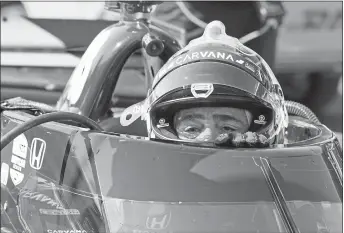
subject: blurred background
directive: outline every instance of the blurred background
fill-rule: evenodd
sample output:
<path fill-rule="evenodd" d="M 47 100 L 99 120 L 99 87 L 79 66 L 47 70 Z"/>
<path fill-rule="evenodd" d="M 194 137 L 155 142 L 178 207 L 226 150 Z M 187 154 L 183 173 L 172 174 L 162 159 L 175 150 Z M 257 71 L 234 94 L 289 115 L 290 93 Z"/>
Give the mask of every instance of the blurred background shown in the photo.
<path fill-rule="evenodd" d="M 119 13 L 105 11 L 103 2 L 1 2 L 1 100 L 17 96 L 54 105 L 59 97 L 74 68 L 93 39 L 100 31 L 119 20 Z M 270 64 L 281 84 L 287 99 L 300 102 L 311 108 L 325 125 L 337 132 L 343 132 L 342 61 L 343 54 L 342 41 L 342 21 L 343 9 L 342 2 L 272 2 L 268 6 L 273 17 L 277 17 L 281 25 L 277 30 L 271 30 L 246 44 L 259 53 Z M 226 25 L 227 34 L 240 38 L 262 27 L 255 2 L 183 2 L 182 6 L 174 2 L 167 2 L 158 6 L 152 18 L 153 24 L 160 26 L 176 37 L 183 46 L 192 39 L 201 35 L 203 30 L 201 22 L 207 23 L 213 20 L 220 20 Z M 145 86 L 142 80 L 143 70 L 139 54 L 135 54 L 129 60 L 122 73 L 114 94 L 123 98 L 129 99 L 133 102 L 141 100 L 146 94 Z M 194 21 L 192 17 L 199 19 L 201 23 Z M 135 83 L 135 92 L 131 89 Z"/>

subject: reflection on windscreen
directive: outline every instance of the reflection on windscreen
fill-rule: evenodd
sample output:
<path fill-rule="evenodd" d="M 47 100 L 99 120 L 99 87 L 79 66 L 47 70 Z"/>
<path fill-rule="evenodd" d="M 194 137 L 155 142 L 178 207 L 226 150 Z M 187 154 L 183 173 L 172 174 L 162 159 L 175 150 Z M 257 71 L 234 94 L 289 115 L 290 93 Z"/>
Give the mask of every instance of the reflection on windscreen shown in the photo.
<path fill-rule="evenodd" d="M 336 203 L 324 202 L 314 203 L 306 201 L 293 201 L 291 202 L 287 202 L 288 207 L 294 220 L 296 224 L 299 229 L 300 233 L 308 232 L 325 233 L 338 233 L 343 232 L 342 227 L 342 203 Z"/>
<path fill-rule="evenodd" d="M 172 203 L 139 202 L 110 198 L 105 199 L 105 209 L 107 217 L 111 219 L 110 224 L 110 228 L 111 232 L 122 232 L 151 233 L 162 230 L 165 232 L 183 232 L 187 233 L 210 232 L 235 232 L 239 233 L 256 232 L 272 233 L 283 232 L 287 232 L 283 221 L 280 216 L 275 204 L 267 202 L 245 203 Z M 293 218 L 300 233 L 338 233 L 342 232 L 342 207 L 341 203 L 331 203 L 327 202 L 315 203 L 304 201 L 287 202 L 288 208 Z"/>
<path fill-rule="evenodd" d="M 208 232 L 234 232 L 238 233 L 259 232 L 270 233 L 287 232 L 274 203 L 263 202 L 249 203 L 152 203 L 123 200 L 109 198 L 105 200 L 105 209 L 108 219 L 111 219 L 110 224 L 110 232 L 133 232 L 138 233 L 169 232 L 197 233 Z"/>
<path fill-rule="evenodd" d="M 208 150 L 203 148 L 183 147 L 153 143 L 141 143 L 136 146 L 132 143 L 126 142 L 114 144 L 109 148 L 101 148 L 95 157 L 102 194 L 106 196 L 105 207 L 107 218 L 111 226 L 112 232 L 134 232 L 138 233 L 169 232 L 193 233 L 198 232 L 256 232 L 263 233 L 267 232 L 334 233 L 341 232 L 342 204 L 341 191 L 342 187 L 336 172 L 328 160 L 328 155 L 324 152 L 322 147 L 307 147 L 288 149 L 271 149 L 262 151 L 240 150 Z M 116 148 L 115 153 L 109 154 L 111 147 Z"/>

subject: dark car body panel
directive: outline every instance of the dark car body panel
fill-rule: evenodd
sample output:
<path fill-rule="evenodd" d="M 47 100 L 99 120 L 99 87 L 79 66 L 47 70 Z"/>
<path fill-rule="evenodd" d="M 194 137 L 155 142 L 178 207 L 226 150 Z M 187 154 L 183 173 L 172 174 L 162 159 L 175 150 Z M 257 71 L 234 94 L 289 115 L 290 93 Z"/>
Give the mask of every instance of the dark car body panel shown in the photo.
<path fill-rule="evenodd" d="M 2 212 L 2 226 L 13 227 L 18 230 L 30 228 L 34 232 L 52 232 L 60 230 L 83 233 L 88 232 L 111 232 L 118 226 L 117 232 L 143 231 L 147 227 L 145 211 L 161 203 L 170 203 L 163 206 L 173 213 L 186 217 L 171 220 L 168 230 L 191 232 L 203 229 L 222 232 L 215 225 L 225 223 L 223 217 L 231 213 L 230 203 L 287 203 L 295 201 L 342 203 L 342 151 L 332 134 L 327 128 L 320 126 L 322 134 L 318 137 L 308 141 L 306 145 L 296 145 L 285 148 L 257 149 L 240 149 L 232 150 L 171 144 L 130 138 L 114 134 L 88 131 L 84 129 L 55 122 L 50 122 L 31 129 L 24 133 L 27 140 L 27 155 L 24 168 L 20 171 L 25 176 L 21 182 L 14 184 L 12 175 L 8 174 L 5 187 L 2 183 L 2 195 L 12 195 L 14 199 L 12 208 L 8 198 L 2 200 L 2 205 L 8 205 Z M 4 111 L 1 116 L 2 136 L 18 125 L 32 117 L 27 113 Z M 41 169 L 36 169 L 32 165 L 32 151 L 34 138 L 42 139 L 47 143 Z M 14 142 L 3 148 L 1 162 L 6 164 L 13 170 L 18 169 L 13 161 Z M 111 200 L 121 200 L 122 210 L 119 206 L 114 209 L 120 220 L 115 218 L 108 222 L 109 208 Z M 283 211 L 289 212 L 286 206 L 275 204 L 286 227 L 295 217 L 283 215 Z M 197 221 L 204 222 L 208 225 L 201 224 L 191 227 L 188 217 L 189 205 L 193 206 L 192 216 Z M 209 221 L 203 215 L 209 208 L 213 209 L 214 219 Z M 273 232 L 275 228 L 266 226 L 265 232 Z M 241 230 L 248 230 L 256 225 L 243 226 Z M 19 209 L 19 214 L 14 211 L 17 204 Z M 289 231 L 294 232 L 292 226 Z"/>

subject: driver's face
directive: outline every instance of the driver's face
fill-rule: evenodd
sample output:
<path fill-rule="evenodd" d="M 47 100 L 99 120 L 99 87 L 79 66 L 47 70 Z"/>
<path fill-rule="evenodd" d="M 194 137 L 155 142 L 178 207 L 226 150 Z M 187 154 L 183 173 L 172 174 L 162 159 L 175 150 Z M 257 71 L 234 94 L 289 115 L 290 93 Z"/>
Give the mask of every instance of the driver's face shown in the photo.
<path fill-rule="evenodd" d="M 194 108 L 182 110 L 176 113 L 174 120 L 174 125 L 180 139 L 185 139 L 205 142 L 214 141 L 217 136 L 223 133 L 234 131 L 238 132 L 243 133 L 247 132 L 252 118 L 251 114 L 247 111 L 241 109 L 226 107 L 197 107 L 199 108 Z"/>

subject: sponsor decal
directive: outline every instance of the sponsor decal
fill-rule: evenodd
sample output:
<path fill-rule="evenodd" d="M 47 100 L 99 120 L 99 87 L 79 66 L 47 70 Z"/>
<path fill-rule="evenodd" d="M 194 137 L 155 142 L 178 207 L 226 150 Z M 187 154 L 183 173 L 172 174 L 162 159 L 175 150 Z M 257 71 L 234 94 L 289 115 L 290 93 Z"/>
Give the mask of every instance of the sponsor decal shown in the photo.
<path fill-rule="evenodd" d="M 249 62 L 246 62 L 244 58 L 234 53 L 230 53 L 225 51 L 209 50 L 204 51 L 194 52 L 183 53 L 168 61 L 159 71 L 157 75 L 157 79 L 160 79 L 168 72 L 176 67 L 193 61 L 202 60 L 212 60 L 225 61 L 239 65 L 242 68 L 248 71 L 253 73 L 261 81 L 263 76 L 256 71 L 261 69 L 253 63 Z M 255 54 L 247 54 L 250 56 L 255 56 Z"/>
<path fill-rule="evenodd" d="M 256 72 L 256 71 L 255 67 L 251 64 L 247 62 L 245 63 L 245 67 L 254 73 Z"/>
<path fill-rule="evenodd" d="M 194 97 L 197 98 L 205 98 L 209 97 L 209 96 L 214 90 L 213 84 L 211 83 L 196 83 L 191 85 L 191 91 Z"/>
<path fill-rule="evenodd" d="M 21 167 L 15 164 L 13 164 L 13 169 L 17 169 L 15 170 L 20 171 L 23 169 Z"/>
<path fill-rule="evenodd" d="M 23 190 L 21 193 L 23 198 L 27 198 L 33 200 L 39 201 L 40 202 L 45 203 L 57 209 L 64 209 L 62 205 L 60 204 L 55 200 L 54 200 L 48 196 L 38 192 L 32 192 L 29 190 Z"/>
<path fill-rule="evenodd" d="M 20 158 L 14 155 L 12 155 L 11 160 L 11 161 L 13 164 L 23 168 L 25 168 L 25 161 L 26 163 L 25 159 Z M 21 169 L 20 167 L 19 169 Z"/>
<path fill-rule="evenodd" d="M 141 113 L 142 109 L 141 105 L 137 105 L 135 106 L 133 111 L 135 112 L 133 113 Z"/>
<path fill-rule="evenodd" d="M 162 118 L 159 120 L 159 124 L 156 126 L 159 128 L 168 127 L 169 125 L 169 123 L 166 123 L 164 118 Z"/>
<path fill-rule="evenodd" d="M 170 212 L 159 215 L 151 216 L 147 217 L 146 222 L 146 228 L 150 230 L 162 230 L 167 228 L 170 223 L 172 214 Z"/>
<path fill-rule="evenodd" d="M 254 123 L 264 125 L 266 124 L 265 117 L 264 115 L 260 115 L 258 120 L 254 120 Z"/>
<path fill-rule="evenodd" d="M 229 60 L 234 61 L 232 54 L 226 53 L 227 52 L 211 51 L 203 51 L 199 52 L 194 52 L 190 55 L 191 54 L 187 54 L 183 56 L 179 56 L 175 61 L 175 64 L 178 65 L 185 63 L 192 60 L 196 60 L 204 58 L 205 59 L 216 59 Z"/>
<path fill-rule="evenodd" d="M 9 165 L 5 163 L 2 163 L 1 168 L 1 184 L 6 185 L 7 185 L 8 178 L 9 174 Z"/>
<path fill-rule="evenodd" d="M 13 147 L 12 152 L 13 154 L 18 156 L 24 159 L 26 159 L 28 146 L 28 142 L 24 134 L 21 134 L 13 140 Z"/>
<path fill-rule="evenodd" d="M 30 166 L 34 169 L 39 170 L 42 166 L 46 148 L 46 142 L 43 140 L 39 138 L 34 138 L 32 141 L 31 145 L 30 156 Z"/>
<path fill-rule="evenodd" d="M 174 67 L 194 60 L 211 59 L 229 61 L 234 62 L 233 54 L 227 52 L 221 51 L 214 51 L 208 50 L 210 51 L 205 51 L 195 52 L 183 54 L 174 59 L 169 62 L 163 67 L 162 67 L 157 76 L 159 78 Z M 237 63 L 241 64 L 240 62 Z"/>
<path fill-rule="evenodd" d="M 87 233 L 87 231 L 85 230 L 52 230 L 48 229 L 47 232 L 50 233 Z"/>
<path fill-rule="evenodd" d="M 12 154 L 11 160 L 12 166 L 9 173 L 12 181 L 15 186 L 19 185 L 23 180 L 24 179 L 24 175 L 22 172 L 21 174 L 22 168 L 25 168 L 27 154 L 28 148 L 28 143 L 27 139 L 24 134 L 20 134 L 20 135 L 16 137 L 13 141 Z"/>
<path fill-rule="evenodd" d="M 236 62 L 242 65 L 244 62 L 243 60 L 236 60 Z"/>
<path fill-rule="evenodd" d="M 18 171 L 11 168 L 10 169 L 10 176 L 12 181 L 15 186 L 19 185 L 23 180 L 24 178 L 24 174 Z"/>
<path fill-rule="evenodd" d="M 80 212 L 76 209 L 39 209 L 39 211 L 41 214 L 48 215 L 80 215 Z"/>
<path fill-rule="evenodd" d="M 127 126 L 131 124 L 139 118 L 141 117 L 142 121 L 143 120 L 145 119 L 143 117 L 146 109 L 146 102 L 144 101 L 139 103 L 138 103 L 131 106 L 125 109 L 120 116 L 120 122 L 122 126 Z"/>

